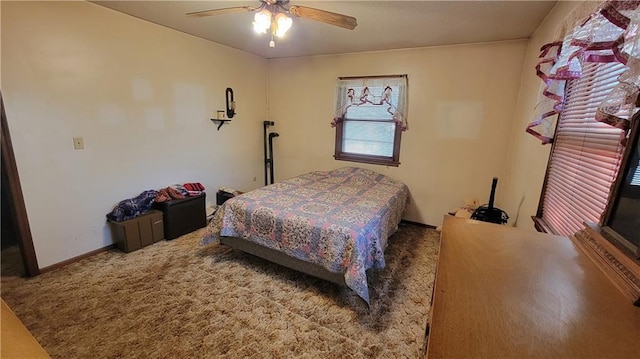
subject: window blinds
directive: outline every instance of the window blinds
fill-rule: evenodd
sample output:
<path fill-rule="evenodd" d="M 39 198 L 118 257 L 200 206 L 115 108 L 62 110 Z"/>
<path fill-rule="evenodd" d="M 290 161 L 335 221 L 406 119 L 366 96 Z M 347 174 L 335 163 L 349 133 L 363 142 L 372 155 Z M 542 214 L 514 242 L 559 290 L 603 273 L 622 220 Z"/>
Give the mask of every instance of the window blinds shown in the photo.
<path fill-rule="evenodd" d="M 584 63 L 582 76 L 578 79 L 570 80 L 567 87 L 564 107 L 560 116 L 550 160 L 542 207 L 542 219 L 557 234 L 568 236 L 583 228 L 583 222 L 599 222 L 607 204 L 611 186 L 615 180 L 621 162 L 623 149 L 620 142 L 623 131 L 595 120 L 595 112 L 605 97 L 618 82 L 617 78 L 625 69 L 624 65 L 617 63 Z"/>
<path fill-rule="evenodd" d="M 640 161 L 639 161 L 632 178 L 630 182 L 631 185 L 636 186 L 640 186 Z"/>
<path fill-rule="evenodd" d="M 366 103 L 358 106 L 352 106 L 346 111 L 343 130 L 343 152 L 350 153 L 393 157 L 395 126 L 392 115 L 388 110 L 389 106 L 383 106 Z M 379 93 L 382 93 L 383 88 L 379 88 Z"/>

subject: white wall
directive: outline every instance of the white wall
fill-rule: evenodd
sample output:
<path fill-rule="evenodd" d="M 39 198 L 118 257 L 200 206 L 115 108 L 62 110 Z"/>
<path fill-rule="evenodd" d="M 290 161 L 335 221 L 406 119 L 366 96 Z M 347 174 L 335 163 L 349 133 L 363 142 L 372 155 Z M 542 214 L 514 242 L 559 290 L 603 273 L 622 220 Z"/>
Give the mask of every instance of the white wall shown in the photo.
<path fill-rule="evenodd" d="M 208 189 L 209 201 L 213 201 L 217 187 L 225 185 L 247 190 L 262 185 L 262 123 L 266 114 L 266 80 L 267 64 L 265 59 L 168 29 L 86 2 L 8 2 L 2 1 L 2 54 L 1 85 L 19 173 L 39 266 L 45 267 L 113 243 L 104 216 L 121 200 L 136 196 L 144 190 L 161 188 L 175 183 L 202 182 Z M 238 113 L 230 125 L 224 125 L 219 132 L 210 120 L 218 109 L 224 109 L 225 87 L 234 88 Z M 72 140 L 76 135 L 84 138 L 85 150 L 74 150 Z"/>
<path fill-rule="evenodd" d="M 536 76 L 535 67 L 539 60 L 540 49 L 543 45 L 556 40 L 555 36 L 563 21 L 576 7 L 581 6 L 581 2 L 558 2 L 544 21 L 538 28 L 530 39 L 526 54 L 522 76 L 522 85 L 514 118 L 514 125 L 509 148 L 506 182 L 504 197 L 505 209 L 512 217 L 510 223 L 519 227 L 535 231 L 531 217 L 536 214 L 549 155 L 551 145 L 542 146 L 539 140 L 525 132 L 526 125 L 534 119 L 534 109 L 543 84 L 540 78 Z"/>
<path fill-rule="evenodd" d="M 506 158 L 520 82 L 527 40 L 506 42 L 412 49 L 391 51 L 269 60 L 268 94 L 270 119 L 277 123 L 272 130 L 281 134 L 274 142 L 276 181 L 314 170 L 326 170 L 352 165 L 371 169 L 403 181 L 409 186 L 411 199 L 404 219 L 434 225 L 441 224 L 443 214 L 460 205 L 466 197 L 474 197 L 484 202 L 488 201 L 492 177 L 500 177 L 496 205 L 501 205 L 502 178 L 505 173 Z M 337 76 L 387 75 L 387 74 L 409 74 L 409 130 L 403 134 L 399 167 L 385 167 L 333 160 L 335 131 L 329 124 L 334 112 L 334 89 Z"/>
<path fill-rule="evenodd" d="M 540 46 L 553 39 L 554 30 L 577 3 L 561 1 L 530 40 L 272 60 L 268 60 L 187 35 L 84 2 L 1 2 L 1 85 L 37 257 L 41 268 L 108 245 L 113 242 L 104 217 L 120 200 L 134 196 L 147 189 L 157 189 L 173 183 L 200 181 L 208 187 L 211 201 L 217 186 L 225 185 L 248 191 L 263 184 L 262 143 L 262 120 L 276 120 L 275 159 L 276 181 L 314 170 L 326 170 L 351 165 L 372 169 L 407 182 L 412 196 L 405 219 L 435 225 L 441 224 L 442 215 L 470 196 L 486 202 L 492 177 L 499 177 L 497 205 L 508 211 L 516 225 L 532 228 L 529 217 L 535 213 L 549 150 L 523 131 L 531 117 L 541 83 L 533 71 Z M 335 79 L 340 76 L 376 75 L 383 74 L 409 74 L 409 131 L 403 133 L 400 168 L 334 161 L 333 154 L 335 130 L 329 126 L 333 111 Z M 208 119 L 224 106 L 224 88 L 233 86 L 239 114 L 218 132 Z M 83 136 L 86 149 L 73 151 L 72 137 Z"/>

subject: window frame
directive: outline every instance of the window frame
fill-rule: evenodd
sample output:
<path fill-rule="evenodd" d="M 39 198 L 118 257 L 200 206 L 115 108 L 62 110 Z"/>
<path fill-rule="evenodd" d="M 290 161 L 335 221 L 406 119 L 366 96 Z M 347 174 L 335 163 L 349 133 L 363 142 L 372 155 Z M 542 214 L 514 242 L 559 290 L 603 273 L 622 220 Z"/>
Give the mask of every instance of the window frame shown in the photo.
<path fill-rule="evenodd" d="M 617 206 L 621 193 L 622 188 L 625 184 L 624 182 L 627 172 L 638 164 L 630 162 L 634 159 L 633 150 L 640 146 L 640 111 L 633 116 L 631 121 L 632 125 L 628 138 L 630 140 L 624 150 L 623 156 L 617 178 L 613 184 L 606 208 L 603 214 L 601 221 L 597 224 L 602 230 L 604 237 L 611 242 L 617 242 L 631 252 L 636 258 L 640 258 L 640 246 L 633 244 L 626 239 L 609 226 L 613 220 L 614 210 Z"/>
<path fill-rule="evenodd" d="M 394 124 L 395 128 L 393 154 L 391 157 L 384 156 L 368 155 L 358 154 L 345 152 L 342 150 L 343 144 L 343 130 L 344 122 L 348 121 L 346 119 L 336 124 L 335 150 L 334 159 L 338 160 L 363 163 L 398 167 L 400 164 L 399 160 L 401 137 L 402 132 L 397 123 Z"/>
<path fill-rule="evenodd" d="M 344 141 L 344 127 L 345 123 L 351 121 L 366 122 L 370 123 L 375 122 L 387 122 L 379 120 L 364 120 L 360 119 L 356 120 L 350 120 L 345 117 L 342 121 L 338 121 L 335 125 L 336 134 L 335 139 L 334 160 L 345 161 L 387 166 L 398 167 L 401 163 L 399 159 L 400 155 L 401 140 L 403 129 L 401 125 L 391 119 L 388 122 L 394 122 L 393 152 L 391 156 L 385 156 L 362 154 L 346 152 L 343 149 Z M 338 80 L 360 80 L 388 78 L 407 78 L 407 75 L 380 75 L 378 76 L 365 76 L 343 77 L 339 77 Z M 409 96 L 405 92 L 404 96 Z"/>

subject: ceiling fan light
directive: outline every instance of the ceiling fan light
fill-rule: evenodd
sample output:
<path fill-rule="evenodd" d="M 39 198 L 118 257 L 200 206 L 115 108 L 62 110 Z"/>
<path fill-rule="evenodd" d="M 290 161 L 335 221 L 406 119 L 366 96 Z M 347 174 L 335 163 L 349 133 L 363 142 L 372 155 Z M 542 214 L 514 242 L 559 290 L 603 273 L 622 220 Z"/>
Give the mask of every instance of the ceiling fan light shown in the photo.
<path fill-rule="evenodd" d="M 254 17 L 254 23 L 253 21 L 254 30 L 259 33 L 266 33 L 267 29 L 269 29 L 271 25 L 271 16 L 272 16 L 271 12 L 264 8 L 262 11 L 256 13 Z"/>
<path fill-rule="evenodd" d="M 267 29 L 263 27 L 258 23 L 254 21 L 253 24 L 253 28 L 256 33 L 262 34 L 266 33 L 266 31 Z"/>
<path fill-rule="evenodd" d="M 276 28 L 275 31 L 276 36 L 281 37 L 285 35 L 287 31 L 291 28 L 292 24 L 292 19 L 284 14 L 285 13 L 278 13 L 275 17 Z"/>

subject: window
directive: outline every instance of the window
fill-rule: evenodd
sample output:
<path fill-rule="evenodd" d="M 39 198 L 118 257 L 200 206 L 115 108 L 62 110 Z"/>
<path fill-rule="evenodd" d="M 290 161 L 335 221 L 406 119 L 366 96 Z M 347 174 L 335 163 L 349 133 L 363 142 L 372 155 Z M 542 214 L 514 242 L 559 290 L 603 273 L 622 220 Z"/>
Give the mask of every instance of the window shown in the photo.
<path fill-rule="evenodd" d="M 595 120 L 596 109 L 618 82 L 618 76 L 626 70 L 624 65 L 617 63 L 584 63 L 582 77 L 567 82 L 565 102 L 563 110 L 558 120 L 556 135 L 551 153 L 541 200 L 538 211 L 536 225 L 538 229 L 566 236 L 570 236 L 584 227 L 583 222 L 600 223 L 608 203 L 612 185 L 615 181 L 621 163 L 624 147 L 619 143 L 625 131 Z"/>
<path fill-rule="evenodd" d="M 617 187 L 616 196 L 612 200 L 611 214 L 605 219 L 603 231 L 606 237 L 620 243 L 640 258 L 640 158 L 640 132 L 637 125 L 632 134 L 633 141 L 627 155 L 626 168 L 622 174 L 621 181 Z"/>
<path fill-rule="evenodd" d="M 563 25 L 566 30 L 563 39 L 546 44 L 542 47 L 536 73 L 545 83 L 535 109 L 533 121 L 528 125 L 526 131 L 540 139 L 543 144 L 553 142 L 537 215 L 534 219 L 536 229 L 569 237 L 636 306 L 640 306 L 640 262 L 632 256 L 639 257 L 640 201 L 636 177 L 640 163 L 638 148 L 640 93 L 640 39 L 637 23 L 633 21 L 640 13 L 640 2 L 610 0 L 573 13 Z M 558 114 L 558 118 L 554 127 L 554 117 Z"/>
<path fill-rule="evenodd" d="M 635 163 L 636 168 L 634 172 L 632 172 L 633 174 L 630 181 L 630 185 L 632 186 L 636 186 L 640 187 L 640 160 L 636 165 Z"/>
<path fill-rule="evenodd" d="M 360 77 L 338 78 L 336 93 L 336 115 L 332 123 L 336 129 L 335 152 L 334 158 L 338 160 L 394 166 L 399 166 L 401 134 L 406 128 L 406 103 L 407 81 L 407 75 L 391 76 Z"/>

